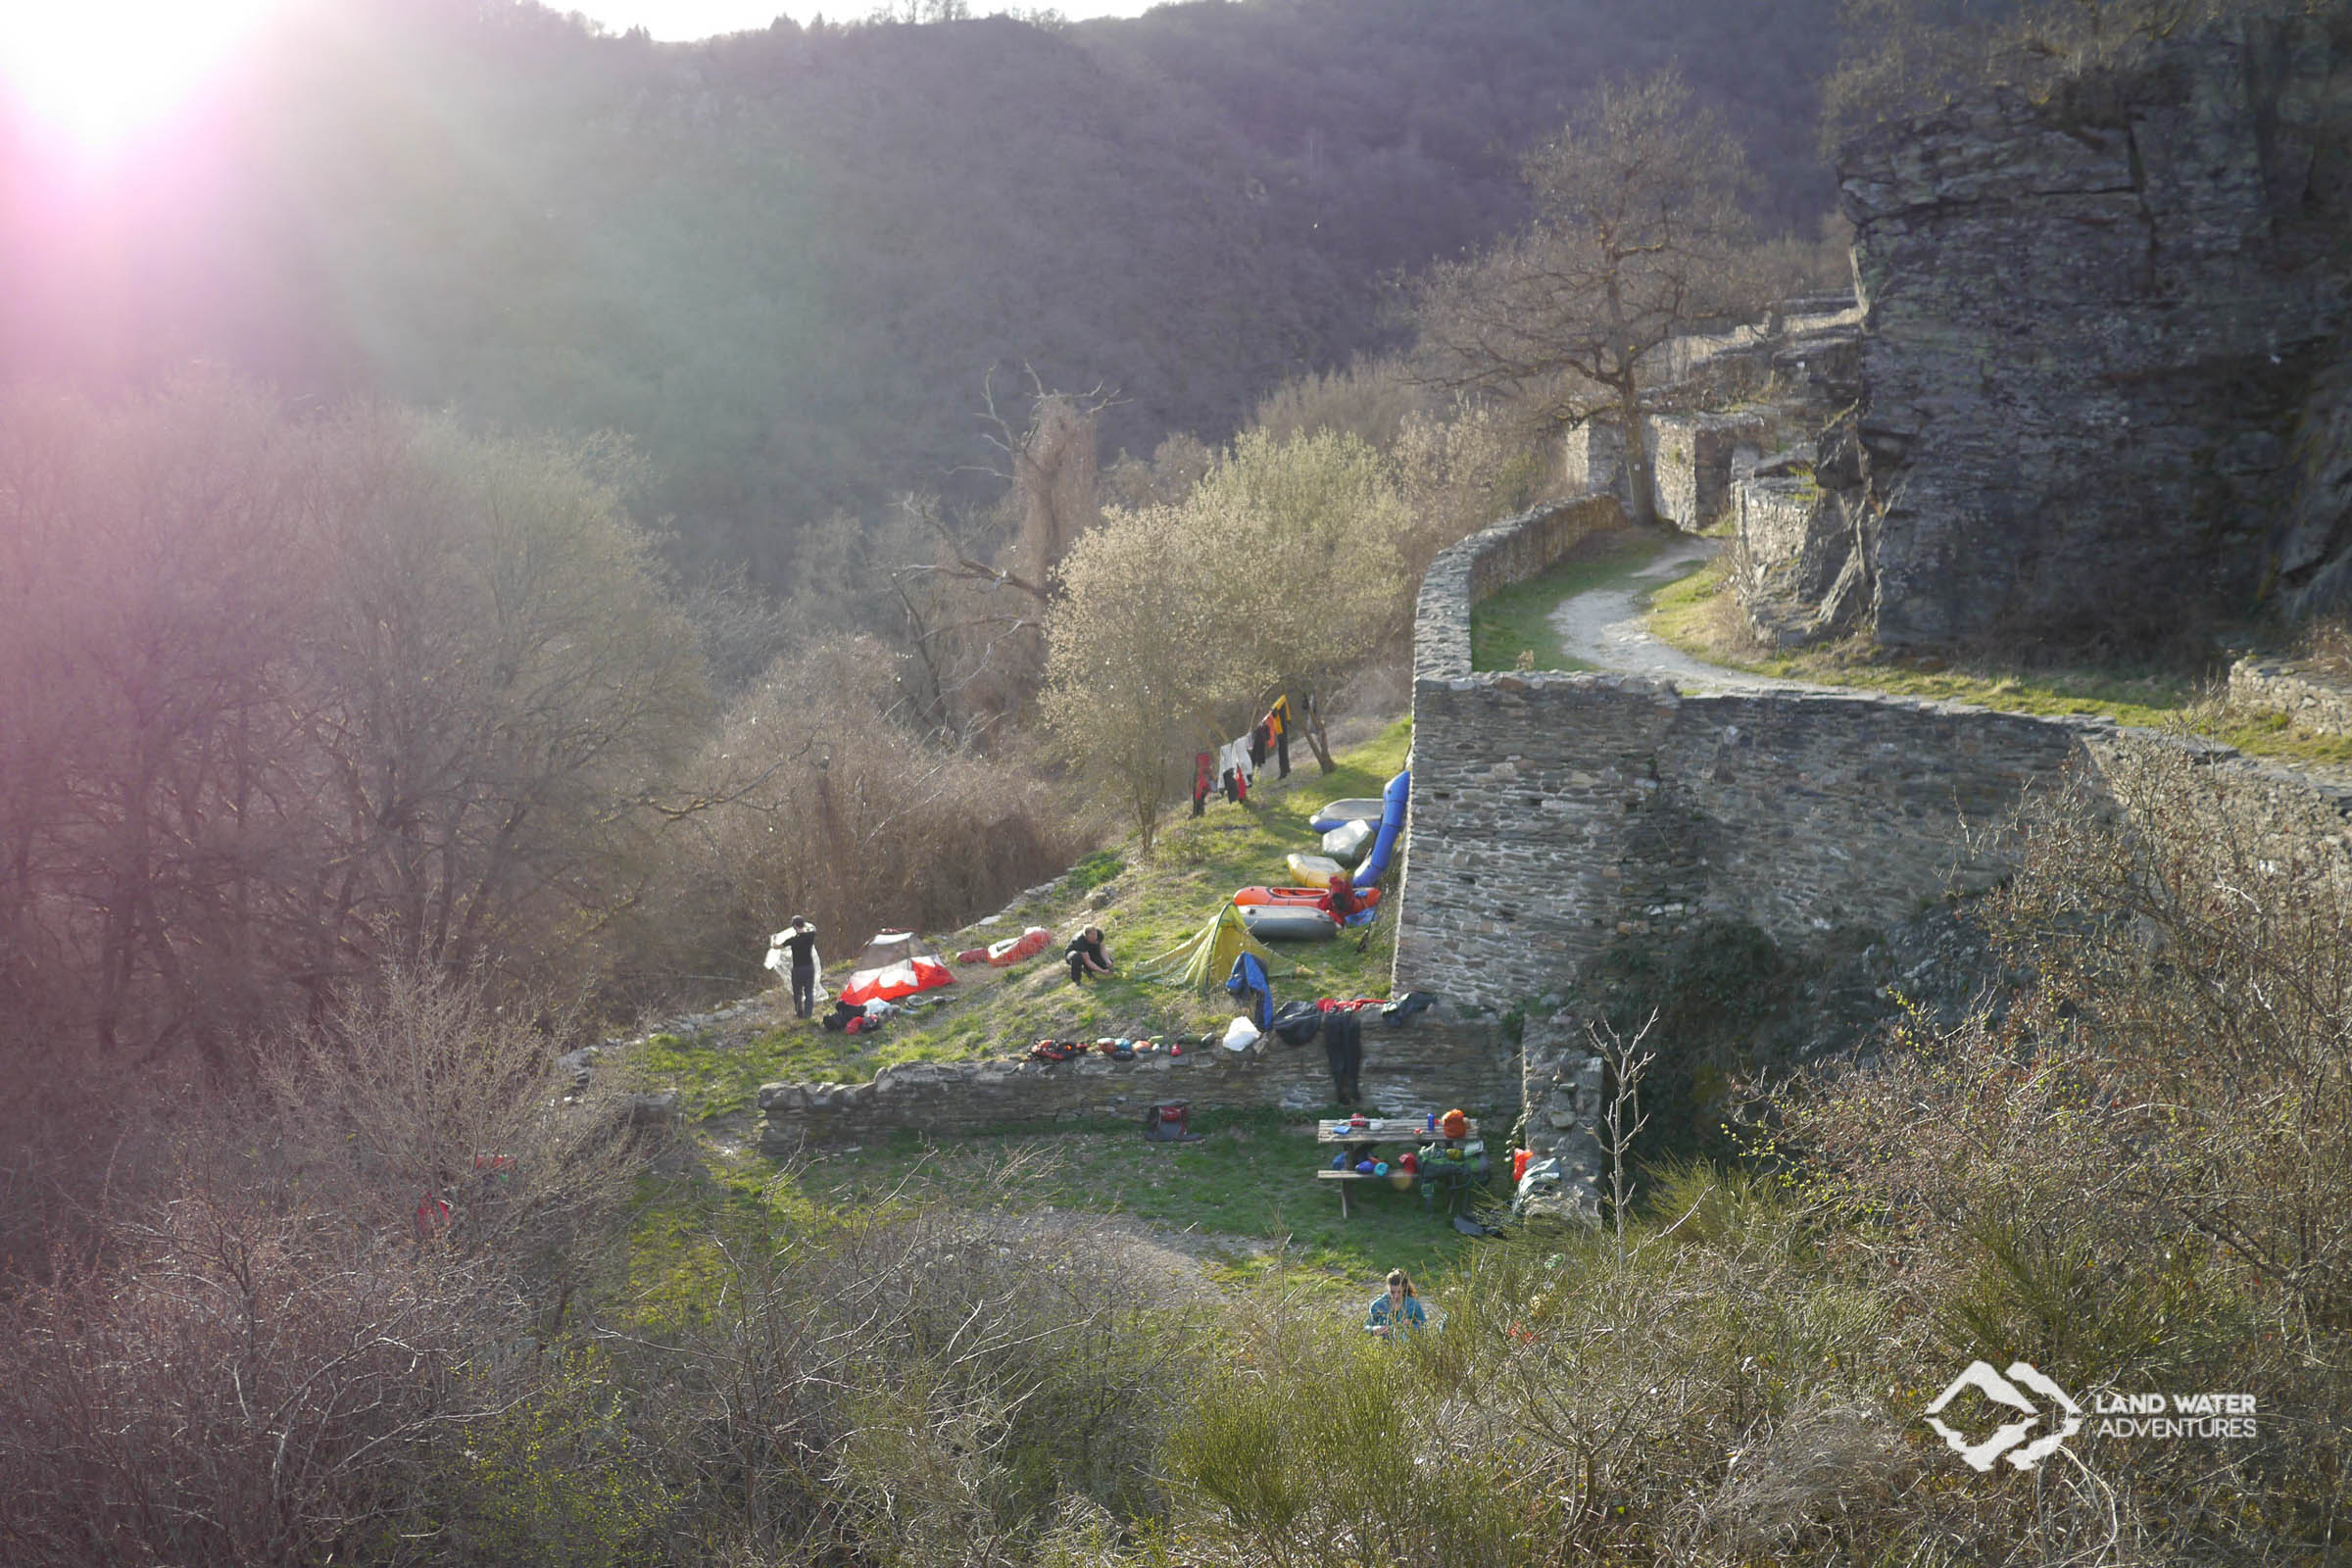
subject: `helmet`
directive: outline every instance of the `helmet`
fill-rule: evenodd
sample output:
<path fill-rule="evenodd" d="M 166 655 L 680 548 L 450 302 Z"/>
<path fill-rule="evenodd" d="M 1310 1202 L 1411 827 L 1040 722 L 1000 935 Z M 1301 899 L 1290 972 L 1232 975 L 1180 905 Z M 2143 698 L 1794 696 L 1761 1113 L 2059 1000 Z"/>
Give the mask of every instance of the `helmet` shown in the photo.
<path fill-rule="evenodd" d="M 1449 1139 L 1460 1139 L 1468 1136 L 1468 1119 L 1461 1109 L 1455 1108 L 1447 1111 L 1441 1119 L 1441 1130 L 1444 1136 Z"/>

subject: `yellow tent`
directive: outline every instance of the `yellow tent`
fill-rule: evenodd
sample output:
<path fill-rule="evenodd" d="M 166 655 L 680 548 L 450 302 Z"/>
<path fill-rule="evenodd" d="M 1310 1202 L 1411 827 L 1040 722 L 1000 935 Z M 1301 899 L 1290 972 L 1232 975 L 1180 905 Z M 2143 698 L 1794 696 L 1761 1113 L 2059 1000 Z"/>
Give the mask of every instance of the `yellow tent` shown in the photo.
<path fill-rule="evenodd" d="M 1223 985 L 1237 956 L 1246 952 L 1255 955 L 1272 971 L 1282 961 L 1250 935 L 1234 906 L 1228 904 L 1191 939 L 1172 950 L 1136 965 L 1133 973 L 1141 977 L 1188 985 L 1200 992 Z"/>

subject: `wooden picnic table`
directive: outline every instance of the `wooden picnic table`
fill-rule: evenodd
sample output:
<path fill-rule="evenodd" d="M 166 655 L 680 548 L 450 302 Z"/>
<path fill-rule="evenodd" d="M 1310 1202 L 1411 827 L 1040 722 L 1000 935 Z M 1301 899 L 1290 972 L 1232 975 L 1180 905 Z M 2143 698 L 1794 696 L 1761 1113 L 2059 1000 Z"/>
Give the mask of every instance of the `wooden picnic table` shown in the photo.
<path fill-rule="evenodd" d="M 1426 1143 L 1447 1142 L 1442 1133 L 1430 1130 L 1426 1118 L 1368 1118 L 1365 1127 L 1353 1127 L 1348 1119 L 1317 1121 L 1317 1144 L 1366 1148 L 1385 1143 L 1403 1143 L 1417 1147 Z M 1343 1222 L 1348 1215 L 1348 1185 L 1356 1182 L 1389 1181 L 1390 1177 L 1361 1174 L 1352 1169 L 1323 1168 L 1316 1173 L 1318 1180 L 1338 1184 Z M 1466 1154 L 1484 1154 L 1483 1141 L 1477 1140 L 1477 1122 L 1470 1120 L 1461 1147 Z M 1430 1200 L 1425 1183 L 1425 1205 Z M 1416 1184 L 1424 1180 L 1416 1173 Z"/>

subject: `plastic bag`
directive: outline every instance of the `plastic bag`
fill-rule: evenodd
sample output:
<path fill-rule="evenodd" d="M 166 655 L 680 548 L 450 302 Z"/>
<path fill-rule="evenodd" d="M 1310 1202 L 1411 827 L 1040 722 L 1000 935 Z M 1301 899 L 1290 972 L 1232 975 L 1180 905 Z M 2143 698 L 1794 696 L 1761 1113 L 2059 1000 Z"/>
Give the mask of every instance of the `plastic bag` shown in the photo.
<path fill-rule="evenodd" d="M 1227 1050 L 1235 1052 L 1247 1051 L 1261 1038 L 1261 1032 L 1248 1016 L 1236 1016 L 1227 1027 L 1223 1037 L 1223 1044 Z"/>

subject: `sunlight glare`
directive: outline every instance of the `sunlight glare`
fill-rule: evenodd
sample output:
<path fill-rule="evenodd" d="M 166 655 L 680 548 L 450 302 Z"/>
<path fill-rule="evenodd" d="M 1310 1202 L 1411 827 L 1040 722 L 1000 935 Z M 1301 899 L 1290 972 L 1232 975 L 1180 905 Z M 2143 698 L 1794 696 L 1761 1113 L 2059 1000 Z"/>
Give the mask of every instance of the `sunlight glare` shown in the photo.
<path fill-rule="evenodd" d="M 204 82 L 282 0 L 17 0 L 0 6 L 0 83 L 34 118 L 93 148 L 113 145 L 173 110 Z"/>

